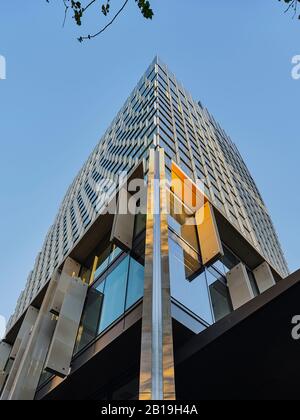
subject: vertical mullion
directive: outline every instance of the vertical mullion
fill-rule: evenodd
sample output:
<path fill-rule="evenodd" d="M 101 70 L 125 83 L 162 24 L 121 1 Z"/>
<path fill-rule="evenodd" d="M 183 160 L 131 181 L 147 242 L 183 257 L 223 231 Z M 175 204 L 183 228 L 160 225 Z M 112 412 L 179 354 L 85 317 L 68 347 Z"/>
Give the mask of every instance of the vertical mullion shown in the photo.
<path fill-rule="evenodd" d="M 145 279 L 142 326 L 141 366 L 140 377 L 140 399 L 147 400 L 160 400 L 175 399 L 174 356 L 172 328 L 169 262 L 168 235 L 168 224 L 166 208 L 166 189 L 164 181 L 165 175 L 164 150 L 159 148 L 150 150 L 148 184 L 146 239 L 145 266 Z"/>

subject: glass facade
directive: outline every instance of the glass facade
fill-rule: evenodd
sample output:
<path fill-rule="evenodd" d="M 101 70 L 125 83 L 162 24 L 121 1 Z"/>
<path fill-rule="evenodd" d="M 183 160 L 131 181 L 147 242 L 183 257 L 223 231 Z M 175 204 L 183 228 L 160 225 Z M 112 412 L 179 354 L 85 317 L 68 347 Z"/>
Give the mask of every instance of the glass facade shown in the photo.
<path fill-rule="evenodd" d="M 129 257 L 126 257 L 106 278 L 104 282 L 103 289 L 103 302 L 98 333 L 102 332 L 124 313 L 126 306 L 126 293 L 128 272 L 129 262 Z"/>
<path fill-rule="evenodd" d="M 25 289 L 19 298 L 15 312 L 8 325 L 8 329 L 18 320 L 74 247 L 101 213 L 104 207 L 104 198 L 99 195 L 99 191 L 113 192 L 112 182 L 117 181 L 120 173 L 130 171 L 144 159 L 147 169 L 149 148 L 159 145 L 164 148 L 166 156 L 167 175 L 170 179 L 171 161 L 175 161 L 193 180 L 201 179 L 204 185 L 205 192 L 212 202 L 236 228 L 266 259 L 284 278 L 289 272 L 271 219 L 255 183 L 234 143 L 203 105 L 195 101 L 189 93 L 169 70 L 159 59 L 155 58 L 111 124 L 68 190 L 59 210 L 58 214 L 45 239 L 43 247 L 28 278 Z M 203 272 L 199 271 L 193 253 L 200 253 L 192 230 L 178 220 L 172 219 L 172 230 L 186 243 L 182 249 L 182 244 L 170 239 L 173 252 L 178 265 L 183 257 L 188 261 L 181 270 L 181 276 L 191 282 L 190 291 L 194 287 L 192 277 L 203 277 Z M 110 243 L 99 251 L 95 279 L 101 277 L 119 256 L 120 250 L 116 248 L 112 251 Z M 223 286 L 213 287 L 206 281 L 206 288 L 213 292 L 214 298 L 206 290 L 211 304 L 196 310 L 208 322 L 220 316 L 213 313 L 209 316 L 209 308 L 218 307 L 226 294 L 218 295 Z M 101 306 L 101 310 L 106 311 L 105 292 L 100 290 L 98 296 L 90 297 L 95 306 Z M 103 329 L 121 311 L 117 308 L 97 325 L 97 332 L 101 323 Z M 115 288 L 116 282 L 113 277 L 107 281 L 107 293 Z M 139 270 L 134 266 L 137 277 L 141 276 Z M 255 283 L 250 276 L 255 291 Z M 120 289 L 124 290 L 121 280 Z M 187 250 L 188 245 L 192 251 Z"/>
<path fill-rule="evenodd" d="M 171 169 L 171 161 L 174 160 L 190 178 L 203 180 L 205 193 L 211 201 L 263 256 L 285 277 L 288 273 L 288 269 L 278 238 L 267 209 L 257 187 L 236 146 L 210 113 L 201 103 L 196 103 L 190 94 L 169 70 L 167 66 L 158 59 L 157 64 L 157 75 L 159 132 L 159 145 L 165 149 L 169 176 Z"/>
<path fill-rule="evenodd" d="M 76 353 L 84 348 L 122 316 L 143 297 L 144 287 L 144 249 L 145 243 L 144 235 L 142 232 L 136 241 L 134 248 L 132 252 L 125 252 L 112 245 L 110 255 L 108 258 L 106 250 L 104 260 L 108 259 L 111 262 L 106 264 L 106 271 L 101 262 L 96 271 L 95 282 L 89 290 L 79 330 L 75 351 Z"/>
<path fill-rule="evenodd" d="M 191 312 L 202 322 L 207 326 L 216 322 L 228 315 L 233 311 L 229 290 L 227 284 L 226 273 L 241 261 L 233 255 L 231 251 L 223 244 L 225 256 L 209 267 L 204 267 L 201 263 L 200 256 L 179 237 L 170 230 L 169 244 L 169 248 L 171 288 L 171 295 L 174 300 L 182 306 L 182 309 L 186 309 Z M 253 274 L 249 269 L 247 269 L 254 295 L 258 295 L 257 286 Z M 235 265 L 232 264 L 235 260 Z"/>
<path fill-rule="evenodd" d="M 110 243 L 104 245 L 104 249 L 103 250 L 100 254 L 97 261 L 97 267 L 94 275 L 95 279 L 99 278 L 102 273 L 107 270 L 108 266 L 119 256 L 122 251 L 116 246 Z"/>
<path fill-rule="evenodd" d="M 187 207 L 188 200 L 183 204 L 176 195 L 175 189 L 167 188 L 171 206 L 167 227 L 162 216 L 159 232 L 159 217 L 149 218 L 147 237 L 147 255 L 154 253 L 153 261 L 147 265 L 147 280 L 159 288 L 162 279 L 163 293 L 155 288 L 145 297 L 141 335 L 148 341 L 149 319 L 153 318 L 152 335 L 160 335 L 160 317 L 163 335 L 173 344 L 171 311 L 175 320 L 180 324 L 180 335 L 189 337 L 202 331 L 225 317 L 233 311 L 235 294 L 240 278 L 229 281 L 230 293 L 226 274 L 241 263 L 245 266 L 250 282 L 246 281 L 248 294 L 252 299 L 251 287 L 255 296 L 259 294 L 254 274 L 249 267 L 222 242 L 224 253 L 222 257 L 221 241 L 231 243 L 233 248 L 238 249 L 226 236 L 219 238 L 214 222 L 227 219 L 225 228 L 230 221 L 239 233 L 261 254 L 284 277 L 288 271 L 280 245 L 263 200 L 235 145 L 202 105 L 197 104 L 159 59 L 155 59 L 68 190 L 57 217 L 47 236 L 42 250 L 28 279 L 26 287 L 19 300 L 15 314 L 8 327 L 16 322 L 58 269 L 69 275 L 72 268 L 74 278 L 78 276 L 77 267 L 82 266 L 79 276 L 89 287 L 83 310 L 84 291 L 71 343 L 68 347 L 68 365 L 62 372 L 69 372 L 70 361 L 86 349 L 93 350 L 93 344 L 118 323 L 126 325 L 125 318 L 143 300 L 145 275 L 146 215 L 136 215 L 133 238 L 132 215 L 123 219 L 112 215 L 101 215 L 105 205 L 116 191 L 111 184 L 117 182 L 120 174 L 128 173 L 135 168 L 135 174 L 142 166 L 147 180 L 149 148 L 155 148 L 155 155 L 163 155 L 160 148 L 164 149 L 167 179 L 172 180 L 172 165 L 195 181 L 201 178 L 207 201 L 204 207 L 218 208 L 220 220 L 205 216 L 214 227 L 200 230 L 199 214 Z M 135 371 L 133 376 L 103 392 L 103 397 L 110 395 L 117 399 L 137 397 L 138 384 Z M 43 360 L 39 367 L 45 366 L 40 381 L 40 386 L 52 377 L 46 370 L 54 371 Z M 148 347 L 165 356 L 164 348 L 153 339 Z M 159 189 L 154 188 L 150 203 L 159 204 Z M 169 370 L 173 362 L 172 350 L 163 361 Z M 168 288 L 167 257 L 169 261 L 170 287 L 171 296 L 165 292 Z M 163 172 L 156 161 L 154 173 Z M 252 250 L 256 258 L 260 262 L 260 255 Z M 62 321 L 59 314 L 52 321 Z M 122 224 L 124 219 L 129 226 L 128 230 Z M 149 353 L 143 346 L 142 356 Z M 58 369 L 55 374 L 65 376 Z M 206 245 L 210 252 L 205 252 Z"/>
<path fill-rule="evenodd" d="M 229 290 L 227 284 L 226 274 L 241 262 L 245 263 L 234 255 L 227 246 L 223 243 L 224 256 L 221 257 L 210 266 L 204 266 L 201 260 L 198 233 L 195 221 L 191 211 L 177 198 L 173 192 L 167 191 L 170 196 L 170 214 L 168 218 L 169 230 L 169 262 L 171 286 L 171 294 L 173 301 L 180 305 L 182 309 L 192 313 L 204 326 L 209 326 L 223 318 L 233 311 Z M 248 275 L 251 283 L 254 294 L 257 295 L 258 291 L 254 276 L 251 270 L 247 268 Z M 177 213 L 180 208 L 180 214 Z"/>
<path fill-rule="evenodd" d="M 209 293 L 206 280 L 205 273 L 200 271 L 201 267 L 198 260 L 198 256 L 193 253 L 191 249 L 186 249 L 189 247 L 180 245 L 180 240 L 174 240 L 174 238 L 169 238 L 169 245 L 170 274 L 171 282 L 171 296 L 192 312 L 207 324 L 213 324 L 212 310 L 209 297 Z"/>

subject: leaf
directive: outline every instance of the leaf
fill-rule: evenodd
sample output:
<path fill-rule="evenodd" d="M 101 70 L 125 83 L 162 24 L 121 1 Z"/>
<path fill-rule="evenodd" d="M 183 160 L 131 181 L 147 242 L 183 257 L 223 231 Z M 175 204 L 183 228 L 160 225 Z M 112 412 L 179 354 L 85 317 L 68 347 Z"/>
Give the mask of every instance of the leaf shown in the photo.
<path fill-rule="evenodd" d="M 149 1 L 147 0 L 136 0 L 143 16 L 147 19 L 152 19 L 154 15 L 154 13 L 152 9 Z"/>

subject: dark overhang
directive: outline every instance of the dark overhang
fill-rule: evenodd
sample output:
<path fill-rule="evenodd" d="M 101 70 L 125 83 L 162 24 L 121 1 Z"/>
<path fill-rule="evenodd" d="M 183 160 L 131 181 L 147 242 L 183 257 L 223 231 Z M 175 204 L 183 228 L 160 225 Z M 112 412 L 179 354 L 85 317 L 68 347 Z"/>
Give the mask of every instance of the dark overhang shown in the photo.
<path fill-rule="evenodd" d="M 208 400 L 236 400 L 284 400 L 289 399 L 296 400 L 300 399 L 300 341 L 295 341 L 292 337 L 292 318 L 296 315 L 300 315 L 300 270 L 219 322 L 191 339 L 176 352 L 176 380 L 178 396 L 185 399 Z"/>

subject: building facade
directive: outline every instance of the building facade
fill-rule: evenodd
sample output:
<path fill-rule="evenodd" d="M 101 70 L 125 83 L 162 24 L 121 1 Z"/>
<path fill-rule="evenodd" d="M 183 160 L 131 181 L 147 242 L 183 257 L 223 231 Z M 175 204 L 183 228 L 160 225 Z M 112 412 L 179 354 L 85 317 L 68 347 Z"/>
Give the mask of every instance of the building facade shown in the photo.
<path fill-rule="evenodd" d="M 105 363 L 105 348 L 123 340 L 125 346 L 134 332 L 137 338 L 131 350 L 132 358 L 122 360 L 132 368 L 118 376 L 121 384 L 114 385 L 115 378 L 112 372 L 83 398 L 118 398 L 118 392 L 129 398 L 152 399 L 176 399 L 176 349 L 183 341 L 208 329 L 288 276 L 288 268 L 271 219 L 256 185 L 235 145 L 203 105 L 196 102 L 161 61 L 156 57 L 68 190 L 54 223 L 50 229 L 8 326 L 2 365 L 2 399 L 62 398 L 74 387 L 81 371 L 84 376 L 98 359 Z M 111 201 L 121 202 L 121 191 L 125 192 L 125 202 L 134 194 L 127 189 L 128 181 L 142 180 L 145 184 L 144 211 L 123 215 L 118 209 L 111 214 L 106 211 Z M 36 354 L 36 370 L 29 381 L 29 357 Z M 190 199 L 183 196 L 170 184 L 174 181 L 190 192 Z M 190 200 L 201 197 L 199 206 L 193 209 Z M 169 205 L 168 212 L 162 211 L 165 195 Z M 153 180 L 169 181 L 157 188 Z M 177 202 L 184 210 L 179 214 L 174 211 Z M 61 335 L 67 325 L 69 333 L 67 337 Z M 202 182 L 202 189 L 196 184 L 199 178 Z"/>

